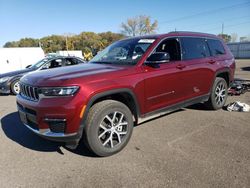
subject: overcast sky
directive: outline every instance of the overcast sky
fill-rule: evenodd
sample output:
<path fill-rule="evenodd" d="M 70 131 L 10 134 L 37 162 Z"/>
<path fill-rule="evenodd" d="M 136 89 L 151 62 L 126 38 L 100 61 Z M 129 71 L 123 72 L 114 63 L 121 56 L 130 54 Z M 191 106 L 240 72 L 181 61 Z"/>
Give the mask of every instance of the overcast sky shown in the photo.
<path fill-rule="evenodd" d="M 216 34 L 221 33 L 222 27 L 222 23 L 224 23 L 224 33 L 231 34 L 236 33 L 240 36 L 250 35 L 250 0 L 212 0 L 208 1 L 196 0 L 171 1 L 163 0 L 108 0 L 92 0 L 88 1 L 72 0 L 10 0 L 0 0 L 0 46 L 4 45 L 6 42 L 20 39 L 26 37 L 40 38 L 48 35 L 55 34 L 73 33 L 78 34 L 83 31 L 104 32 L 109 31 L 116 32 L 120 32 L 120 25 L 128 18 L 140 15 L 147 15 L 154 19 L 158 20 L 159 26 L 158 33 L 164 33 L 175 30 L 185 30 L 206 32 Z"/>

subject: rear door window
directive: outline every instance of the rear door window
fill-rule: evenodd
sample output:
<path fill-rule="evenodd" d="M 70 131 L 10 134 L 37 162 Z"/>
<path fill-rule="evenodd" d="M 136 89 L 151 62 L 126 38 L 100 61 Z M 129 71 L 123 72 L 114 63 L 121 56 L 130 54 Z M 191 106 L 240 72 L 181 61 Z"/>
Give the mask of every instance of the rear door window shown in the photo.
<path fill-rule="evenodd" d="M 55 68 L 62 67 L 63 61 L 63 59 L 59 58 L 60 59 L 55 59 L 50 62 L 49 68 Z"/>
<path fill-rule="evenodd" d="M 202 38 L 184 37 L 182 39 L 181 37 L 182 51 L 182 55 L 184 60 L 195 59 L 207 57 L 211 56 L 210 55 L 208 47 L 205 41 L 206 40 Z"/>
<path fill-rule="evenodd" d="M 222 55 L 225 54 L 225 50 L 221 42 L 221 41 L 214 39 L 207 39 L 207 42 L 209 46 L 212 56 Z"/>
<path fill-rule="evenodd" d="M 78 64 L 78 60 L 74 58 L 66 58 L 65 61 L 65 66 L 69 66 Z"/>

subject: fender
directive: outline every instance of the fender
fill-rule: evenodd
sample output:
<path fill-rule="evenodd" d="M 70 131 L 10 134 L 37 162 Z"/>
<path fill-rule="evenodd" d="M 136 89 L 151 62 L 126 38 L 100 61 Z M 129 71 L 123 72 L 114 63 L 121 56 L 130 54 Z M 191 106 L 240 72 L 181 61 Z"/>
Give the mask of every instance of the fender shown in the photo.
<path fill-rule="evenodd" d="M 127 93 L 133 98 L 136 108 L 136 114 L 138 118 L 140 115 L 140 108 L 136 96 L 132 90 L 127 88 L 118 88 L 120 89 L 115 89 L 102 92 L 98 93 L 91 97 L 86 106 L 85 113 L 84 111 L 83 117 L 81 121 L 78 133 L 78 136 L 79 134 L 81 138 L 83 133 L 83 132 L 85 125 L 85 121 L 90 108 L 97 99 L 114 94 Z"/>
<path fill-rule="evenodd" d="M 230 75 L 230 69 L 228 68 L 225 68 L 221 69 L 217 71 L 216 72 L 214 75 L 214 77 L 211 87 L 209 91 L 209 96 L 211 94 L 214 82 L 215 82 L 216 76 L 217 78 L 219 74 L 223 73 L 227 73 L 229 77 Z M 230 85 L 230 81 L 229 79 L 229 83 Z"/>
<path fill-rule="evenodd" d="M 20 80 L 23 75 L 21 76 L 11 78 L 8 82 L 8 86 L 11 91 L 11 85 L 14 81 L 19 80 L 20 82 Z"/>

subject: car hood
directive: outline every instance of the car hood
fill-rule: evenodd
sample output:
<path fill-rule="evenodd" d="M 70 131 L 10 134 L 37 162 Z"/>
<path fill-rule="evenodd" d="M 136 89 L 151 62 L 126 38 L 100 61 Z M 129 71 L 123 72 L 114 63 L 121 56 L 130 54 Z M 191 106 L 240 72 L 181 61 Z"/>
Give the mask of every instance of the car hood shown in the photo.
<path fill-rule="evenodd" d="M 34 71 L 33 69 L 27 69 L 29 68 L 21 70 L 9 72 L 8 73 L 0 74 L 0 78 L 7 77 L 11 77 L 19 75 L 22 75 L 29 72 Z"/>
<path fill-rule="evenodd" d="M 44 70 L 38 72 L 34 72 L 24 76 L 21 80 L 21 82 L 31 85 L 40 86 L 55 86 L 65 84 L 72 84 L 86 82 L 93 80 L 93 76 L 96 79 L 102 79 L 107 78 L 107 73 L 115 72 L 125 70 L 129 67 L 126 66 L 97 64 L 93 63 L 87 63 L 85 64 L 84 64 L 73 66 Z"/>

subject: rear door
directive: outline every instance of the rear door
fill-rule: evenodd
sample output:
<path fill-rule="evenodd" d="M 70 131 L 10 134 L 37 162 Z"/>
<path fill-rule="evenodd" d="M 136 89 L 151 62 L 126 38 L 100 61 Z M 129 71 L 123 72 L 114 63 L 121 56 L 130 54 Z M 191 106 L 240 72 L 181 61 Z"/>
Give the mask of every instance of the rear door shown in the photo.
<path fill-rule="evenodd" d="M 192 98 L 203 95 L 208 94 L 210 90 L 214 75 L 213 70 L 212 64 L 214 63 L 210 56 L 209 49 L 205 38 L 187 37 L 181 37 L 182 55 L 182 61 L 181 63 L 183 72 L 182 77 L 183 80 L 182 85 L 183 100 L 191 99 Z"/>

